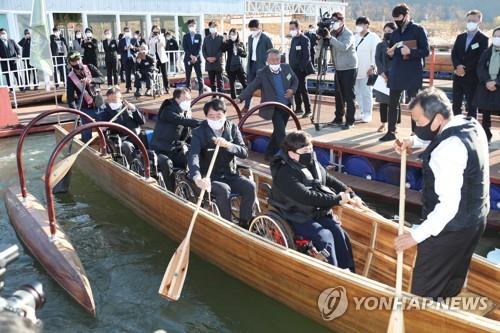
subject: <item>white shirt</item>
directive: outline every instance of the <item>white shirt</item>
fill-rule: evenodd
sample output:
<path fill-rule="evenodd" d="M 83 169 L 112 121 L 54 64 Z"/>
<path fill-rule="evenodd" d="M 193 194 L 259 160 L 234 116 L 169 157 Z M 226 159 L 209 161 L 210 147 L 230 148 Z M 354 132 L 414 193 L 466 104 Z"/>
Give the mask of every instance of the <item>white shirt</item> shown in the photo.
<path fill-rule="evenodd" d="M 257 36 L 253 37 L 252 46 L 252 51 L 251 60 L 253 61 L 257 61 L 257 45 L 260 38 L 262 32 L 259 32 L 259 34 Z"/>
<path fill-rule="evenodd" d="M 461 190 L 463 183 L 463 174 L 467 164 L 468 158 L 468 153 L 466 147 L 458 137 L 454 136 L 448 138 L 443 141 L 432 151 L 429 165 L 435 177 L 434 190 L 438 197 L 438 202 L 433 211 L 429 213 L 426 220 L 416 228 L 411 230 L 411 234 L 414 240 L 419 243 L 431 236 L 437 236 L 454 217 L 458 211 L 461 198 Z M 454 116 L 452 120 L 442 128 L 443 132 L 447 128 L 464 125 L 467 121 L 464 116 Z M 477 149 L 483 149 L 484 156 L 489 156 L 488 144 L 485 133 L 481 130 L 479 134 L 481 146 Z M 413 148 L 426 147 L 430 141 L 424 141 L 415 136 L 413 136 Z M 489 182 L 489 167 L 485 169 L 485 179 Z"/>
<path fill-rule="evenodd" d="M 355 41 L 355 47 L 357 47 L 358 65 L 357 79 L 364 79 L 368 77 L 367 72 L 371 66 L 375 67 L 375 59 L 376 47 L 381 41 L 377 34 L 370 32 L 364 38 L 358 34 L 354 35 Z"/>

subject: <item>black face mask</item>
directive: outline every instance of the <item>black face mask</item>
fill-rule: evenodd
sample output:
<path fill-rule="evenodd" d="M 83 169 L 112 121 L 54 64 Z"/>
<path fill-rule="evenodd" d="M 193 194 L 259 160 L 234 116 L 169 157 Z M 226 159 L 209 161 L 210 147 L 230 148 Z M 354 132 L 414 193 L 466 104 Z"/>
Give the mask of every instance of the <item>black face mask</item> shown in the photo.
<path fill-rule="evenodd" d="M 405 23 L 405 19 L 404 18 L 401 20 L 396 20 L 394 21 L 397 26 L 400 30 L 402 29 Z"/>
<path fill-rule="evenodd" d="M 436 136 L 439 132 L 440 128 L 439 126 L 435 131 L 432 131 L 431 127 L 434 120 L 435 120 L 436 114 L 428 124 L 424 126 L 420 126 L 416 125 L 414 131 L 418 138 L 422 140 L 428 141 L 432 141 Z"/>
<path fill-rule="evenodd" d="M 391 40 L 392 34 L 393 33 L 384 33 L 384 40 L 389 41 Z"/>
<path fill-rule="evenodd" d="M 299 163 L 305 166 L 306 166 L 310 165 L 313 159 L 313 154 L 312 152 L 308 152 L 308 153 L 299 154 Z"/>
<path fill-rule="evenodd" d="M 83 70 L 83 65 L 80 63 L 76 65 L 72 65 L 71 67 L 75 70 L 78 70 L 79 71 Z"/>

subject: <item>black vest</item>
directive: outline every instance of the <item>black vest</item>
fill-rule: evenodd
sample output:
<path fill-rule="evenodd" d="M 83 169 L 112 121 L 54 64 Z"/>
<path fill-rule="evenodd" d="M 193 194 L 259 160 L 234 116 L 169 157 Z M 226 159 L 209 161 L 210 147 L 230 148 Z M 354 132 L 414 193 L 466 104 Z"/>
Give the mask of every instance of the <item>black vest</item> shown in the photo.
<path fill-rule="evenodd" d="M 332 210 L 328 208 L 307 205 L 294 200 L 281 191 L 276 186 L 272 186 L 271 194 L 269 199 L 269 203 L 282 211 L 285 219 L 298 223 L 303 223 L 315 218 L 319 218 L 328 214 Z M 326 171 L 319 164 L 315 157 L 311 168 L 306 168 L 299 163 L 291 159 L 284 153 L 281 150 L 278 156 L 281 160 L 281 165 L 279 168 L 289 167 L 297 171 L 301 176 L 300 181 L 307 189 L 329 193 L 333 193 L 326 185 Z M 280 163 L 275 160 L 273 163 Z"/>
<path fill-rule="evenodd" d="M 477 224 L 484 223 L 489 210 L 489 181 L 486 168 L 489 168 L 488 157 L 483 155 L 483 150 L 476 148 L 482 144 L 478 135 L 480 130 L 480 126 L 475 119 L 466 118 L 469 122 L 463 125 L 451 127 L 446 129 L 435 138 L 421 155 L 423 166 L 423 183 L 424 181 L 422 200 L 423 205 L 422 212 L 422 218 L 426 219 L 428 214 L 433 211 L 439 200 L 434 188 L 435 180 L 435 176 L 430 166 L 431 153 L 441 142 L 453 136 L 459 138 L 466 148 L 468 155 L 467 164 L 463 176 L 463 184 L 461 190 L 461 197 L 458 212 L 446 226 L 442 231 L 454 231 L 473 226 Z"/>

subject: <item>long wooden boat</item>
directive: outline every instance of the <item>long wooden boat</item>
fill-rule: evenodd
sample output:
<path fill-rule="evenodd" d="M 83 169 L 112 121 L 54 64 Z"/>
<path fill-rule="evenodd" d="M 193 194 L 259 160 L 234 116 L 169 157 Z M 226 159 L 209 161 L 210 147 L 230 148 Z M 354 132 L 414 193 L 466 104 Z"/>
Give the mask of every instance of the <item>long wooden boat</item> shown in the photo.
<path fill-rule="evenodd" d="M 341 211 L 343 227 L 350 233 L 359 274 L 355 274 L 335 267 L 298 252 L 276 244 L 226 221 L 204 210 L 200 212 L 191 240 L 191 248 L 197 255 L 220 268 L 230 275 L 336 332 L 386 332 L 391 307 L 370 308 L 365 306 L 357 309 L 353 299 L 372 298 L 391 298 L 394 294 L 396 261 L 392 243 L 397 231 L 395 224 L 374 213 L 345 208 Z M 122 167 L 108 158 L 101 157 L 95 149 L 88 148 L 77 159 L 77 167 L 89 178 L 143 219 L 172 239 L 180 242 L 184 237 L 195 206 L 191 203 L 182 199 Z M 479 315 L 454 308 L 447 309 L 430 300 L 424 309 L 405 311 L 406 332 L 468 332 L 472 333 L 500 331 L 500 267 L 478 256 L 474 256 L 467 282 L 467 294 L 486 297 L 488 307 Z M 334 296 L 342 296 L 347 311 L 333 320 L 324 320 L 325 312 L 321 312 L 318 306 L 318 298 L 323 301 L 326 289 L 338 292 L 327 295 L 328 304 L 336 304 Z M 404 271 L 404 289 L 409 290 L 416 249 L 405 252 Z M 270 176 L 263 170 L 259 170 L 259 164 L 250 162 L 257 183 L 270 183 Z M 63 127 L 56 127 L 56 139 L 60 141 L 67 132 Z M 424 300 L 405 291 L 405 305 L 414 300 Z M 264 207 L 266 200 L 263 191 L 259 191 L 259 197 Z M 81 142 L 75 139 L 75 144 L 81 146 Z"/>

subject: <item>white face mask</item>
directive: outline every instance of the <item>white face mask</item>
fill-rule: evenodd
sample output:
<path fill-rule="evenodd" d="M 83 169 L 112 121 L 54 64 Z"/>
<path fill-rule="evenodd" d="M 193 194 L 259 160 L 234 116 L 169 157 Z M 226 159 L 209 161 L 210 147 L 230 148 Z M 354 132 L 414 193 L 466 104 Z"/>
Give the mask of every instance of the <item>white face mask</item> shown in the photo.
<path fill-rule="evenodd" d="M 116 103 L 109 102 L 108 104 L 111 109 L 114 110 L 118 110 L 122 105 L 122 103 L 120 102 L 114 102 Z"/>
<path fill-rule="evenodd" d="M 166 36 L 166 40 L 171 40 L 172 36 Z"/>
<path fill-rule="evenodd" d="M 9 38 L 7 38 L 7 34 L 3 33 L 5 34 L 1 34 L 0 37 L 1 40 L 5 41 Z"/>
<path fill-rule="evenodd" d="M 493 37 L 492 40 L 492 44 L 496 47 L 500 47 L 500 37 Z"/>
<path fill-rule="evenodd" d="M 225 123 L 226 119 L 225 117 L 222 118 L 218 120 L 215 120 L 207 119 L 207 122 L 210 127 L 215 131 L 220 130 L 222 129 Z"/>
<path fill-rule="evenodd" d="M 358 34 L 362 32 L 364 29 L 364 27 L 360 25 L 357 25 L 355 29 Z"/>
<path fill-rule="evenodd" d="M 280 69 L 280 64 L 269 64 L 269 67 L 272 72 L 278 72 Z"/>
<path fill-rule="evenodd" d="M 131 38 L 131 32 L 125 32 L 124 35 L 125 38 Z"/>
<path fill-rule="evenodd" d="M 179 103 L 180 108 L 184 111 L 190 111 L 191 106 L 191 102 L 188 100 L 186 100 Z"/>
<path fill-rule="evenodd" d="M 340 27 L 340 23 L 341 22 L 337 21 L 333 23 L 332 28 L 334 30 L 338 30 Z"/>
<path fill-rule="evenodd" d="M 311 33 L 315 33 L 315 30 L 311 28 L 311 29 L 308 30 L 310 34 Z"/>
<path fill-rule="evenodd" d="M 217 28 L 214 27 L 210 27 L 209 30 L 211 34 L 213 34 L 217 33 Z"/>
<path fill-rule="evenodd" d="M 294 29 L 295 30 L 290 30 L 290 33 L 291 37 L 296 37 L 298 33 L 298 31 Z"/>
<path fill-rule="evenodd" d="M 190 32 L 195 33 L 196 31 L 196 26 L 189 26 L 189 28 L 188 28 Z"/>
<path fill-rule="evenodd" d="M 93 34 L 91 32 L 87 32 L 86 35 L 86 37 L 90 38 L 90 36 L 91 38 Z"/>
<path fill-rule="evenodd" d="M 256 31 L 251 31 L 252 37 L 255 38 L 260 32 L 260 30 L 254 30 Z"/>
<path fill-rule="evenodd" d="M 230 39 L 233 41 L 236 41 L 238 36 L 236 35 L 230 35 Z"/>
<path fill-rule="evenodd" d="M 76 36 L 76 38 L 81 38 L 82 37 L 81 33 L 77 33 Z"/>
<path fill-rule="evenodd" d="M 106 34 L 105 37 L 105 38 L 109 40 L 110 38 L 111 40 L 111 35 L 110 34 Z"/>
<path fill-rule="evenodd" d="M 466 27 L 468 31 L 473 31 L 477 30 L 478 26 L 478 23 L 474 22 L 467 22 L 467 23 Z"/>
<path fill-rule="evenodd" d="M 57 37 L 61 36 L 60 35 L 60 31 L 56 31 L 55 33 L 54 31 L 54 35 Z"/>

